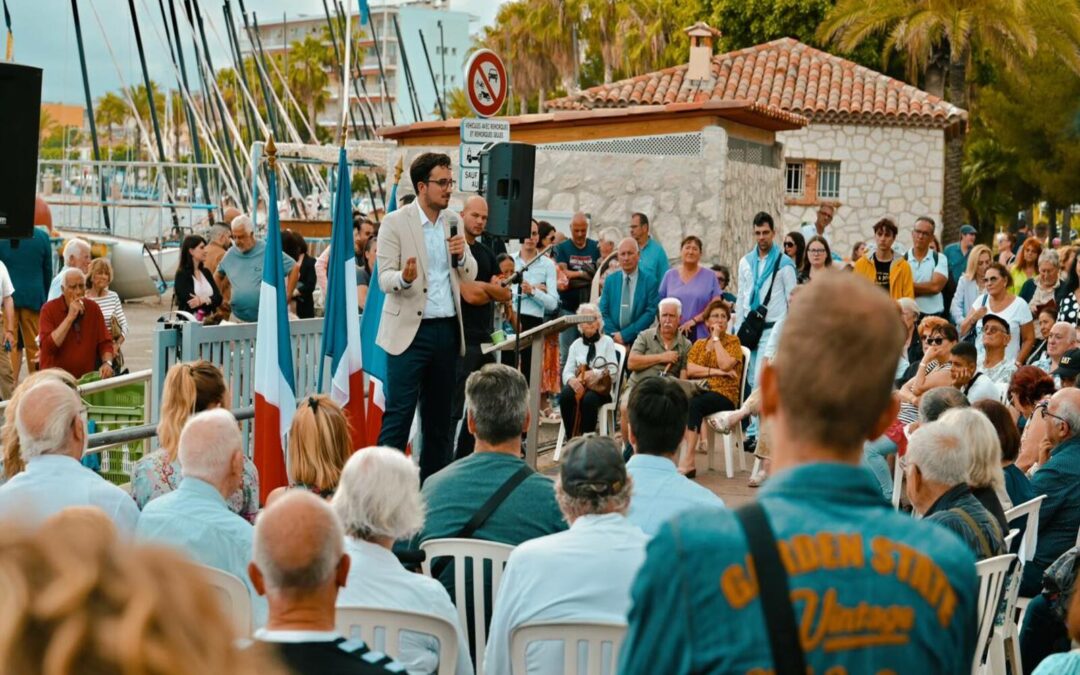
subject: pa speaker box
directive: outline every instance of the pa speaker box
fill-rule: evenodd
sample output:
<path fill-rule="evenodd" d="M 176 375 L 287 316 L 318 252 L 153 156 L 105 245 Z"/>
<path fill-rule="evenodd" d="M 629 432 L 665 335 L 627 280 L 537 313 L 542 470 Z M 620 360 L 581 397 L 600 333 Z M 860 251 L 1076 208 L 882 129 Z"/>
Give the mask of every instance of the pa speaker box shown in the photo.
<path fill-rule="evenodd" d="M 0 63 L 0 143 L 4 156 L 0 166 L 0 239 L 23 238 L 31 237 L 33 232 L 41 102 L 42 69 L 7 63 Z"/>
<path fill-rule="evenodd" d="M 481 173 L 483 177 L 485 198 L 488 205 L 487 233 L 494 236 L 512 239 L 522 239 L 531 236 L 531 226 L 536 146 L 522 143 L 503 142 L 496 144 L 481 156 Z"/>

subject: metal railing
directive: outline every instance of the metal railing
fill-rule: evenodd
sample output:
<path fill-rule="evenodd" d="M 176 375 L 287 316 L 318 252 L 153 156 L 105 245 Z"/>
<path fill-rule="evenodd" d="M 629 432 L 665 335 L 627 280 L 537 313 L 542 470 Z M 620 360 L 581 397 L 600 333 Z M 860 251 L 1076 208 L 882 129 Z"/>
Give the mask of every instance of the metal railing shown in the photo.
<path fill-rule="evenodd" d="M 147 241 L 162 240 L 173 228 L 172 215 L 175 211 L 180 228 L 190 230 L 215 207 L 214 203 L 223 190 L 223 181 L 217 164 L 172 163 L 76 160 L 38 160 L 37 192 L 50 204 L 54 226 L 62 229 L 106 233 L 102 206 L 108 209 L 112 226 L 110 234 Z M 199 172 L 205 172 L 210 195 L 203 195 Z"/>

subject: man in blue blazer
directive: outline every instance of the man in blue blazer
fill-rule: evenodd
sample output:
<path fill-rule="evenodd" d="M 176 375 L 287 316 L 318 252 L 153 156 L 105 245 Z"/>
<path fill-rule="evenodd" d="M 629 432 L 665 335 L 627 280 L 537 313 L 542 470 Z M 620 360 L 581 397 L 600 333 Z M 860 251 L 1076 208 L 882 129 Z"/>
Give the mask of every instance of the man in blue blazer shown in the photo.
<path fill-rule="evenodd" d="M 621 270 L 610 274 L 606 277 L 600 300 L 600 310 L 603 320 L 604 332 L 620 345 L 631 346 L 638 334 L 652 325 L 657 316 L 659 299 L 657 280 L 639 268 L 639 250 L 637 242 L 631 238 L 626 238 L 619 244 L 617 255 Z M 624 293 L 628 289 L 626 296 L 631 300 L 624 302 Z"/>

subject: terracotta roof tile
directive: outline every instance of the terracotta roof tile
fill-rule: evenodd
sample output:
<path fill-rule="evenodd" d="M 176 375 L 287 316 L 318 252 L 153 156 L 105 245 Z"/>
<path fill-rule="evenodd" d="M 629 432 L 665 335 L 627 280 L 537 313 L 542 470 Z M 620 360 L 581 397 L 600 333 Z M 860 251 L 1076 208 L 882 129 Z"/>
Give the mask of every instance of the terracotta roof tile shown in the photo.
<path fill-rule="evenodd" d="M 686 64 L 585 90 L 578 94 L 549 101 L 546 106 L 554 110 L 580 110 L 703 101 L 751 101 L 757 110 L 796 113 L 815 121 L 913 126 L 947 127 L 967 120 L 966 112 L 922 90 L 842 58 L 814 48 L 790 38 L 783 38 L 760 45 L 714 56 L 709 80 L 699 83 L 685 80 Z"/>

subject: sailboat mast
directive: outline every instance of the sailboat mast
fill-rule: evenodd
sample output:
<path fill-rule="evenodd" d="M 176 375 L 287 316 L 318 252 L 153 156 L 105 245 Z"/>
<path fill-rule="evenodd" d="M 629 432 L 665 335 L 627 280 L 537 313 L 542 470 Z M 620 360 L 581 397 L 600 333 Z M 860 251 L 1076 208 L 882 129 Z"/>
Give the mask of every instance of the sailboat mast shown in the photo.
<path fill-rule="evenodd" d="M 90 90 L 86 60 L 80 21 L 79 17 L 77 0 L 71 0 L 78 49 L 86 102 L 89 127 L 90 127 L 92 144 L 95 162 L 101 163 L 101 157 L 92 98 Z M 102 206 L 102 212 L 106 231 L 111 231 L 110 217 L 106 200 L 106 184 L 102 177 L 104 173 L 103 168 L 99 165 L 98 177 Z"/>

